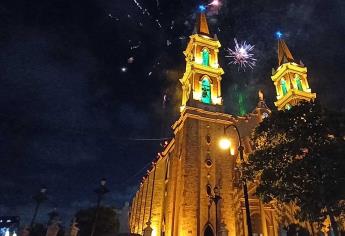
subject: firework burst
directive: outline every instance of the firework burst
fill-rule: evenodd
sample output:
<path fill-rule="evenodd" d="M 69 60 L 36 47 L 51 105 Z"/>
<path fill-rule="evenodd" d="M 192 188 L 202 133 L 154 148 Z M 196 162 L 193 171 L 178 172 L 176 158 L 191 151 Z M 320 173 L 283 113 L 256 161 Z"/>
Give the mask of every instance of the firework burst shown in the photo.
<path fill-rule="evenodd" d="M 234 50 L 233 50 L 229 48 L 226 50 L 228 54 L 229 55 L 225 56 L 230 58 L 230 62 L 228 63 L 231 64 L 238 65 L 240 70 L 240 68 L 244 70 L 249 66 L 252 70 L 256 63 L 256 58 L 255 60 L 254 55 L 252 52 L 254 48 L 254 45 L 249 44 L 245 41 L 240 43 L 239 44 L 236 38 L 234 39 L 235 45 L 235 46 Z"/>

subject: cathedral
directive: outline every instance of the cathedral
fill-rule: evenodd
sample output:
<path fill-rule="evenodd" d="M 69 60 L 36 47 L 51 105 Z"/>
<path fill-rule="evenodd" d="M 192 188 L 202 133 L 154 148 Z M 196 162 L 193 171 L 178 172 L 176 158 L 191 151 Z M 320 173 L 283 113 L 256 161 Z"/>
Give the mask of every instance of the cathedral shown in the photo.
<path fill-rule="evenodd" d="M 261 236 L 276 236 L 281 235 L 283 218 L 292 221 L 292 208 L 279 209 L 272 204 L 264 204 L 254 195 L 255 189 L 255 183 L 244 184 L 241 178 L 240 167 L 243 156 L 244 160 L 251 151 L 250 134 L 257 125 L 271 113 L 270 109 L 266 105 L 262 93 L 259 92 L 258 104 L 252 112 L 244 116 L 236 116 L 224 113 L 221 86 L 223 71 L 219 64 L 218 53 L 221 46 L 216 35 L 211 35 L 205 13 L 199 13 L 195 29 L 184 52 L 186 63 L 186 70 L 180 81 L 182 85 L 182 94 L 179 119 L 172 126 L 174 137 L 169 141 L 165 143 L 163 151 L 159 153 L 143 178 L 131 204 L 129 219 L 129 227 L 132 234 L 159 236 L 244 236 L 249 234 L 248 219 L 250 220 L 252 235 Z M 302 100 L 310 101 L 316 98 L 316 94 L 311 92 L 307 78 L 307 68 L 301 63 L 296 63 L 284 40 L 278 39 L 278 67 L 272 71 L 272 80 L 276 88 L 277 100 L 275 104 L 278 110 L 288 109 Z M 226 150 L 220 148 L 219 143 L 225 136 L 228 141 Z"/>

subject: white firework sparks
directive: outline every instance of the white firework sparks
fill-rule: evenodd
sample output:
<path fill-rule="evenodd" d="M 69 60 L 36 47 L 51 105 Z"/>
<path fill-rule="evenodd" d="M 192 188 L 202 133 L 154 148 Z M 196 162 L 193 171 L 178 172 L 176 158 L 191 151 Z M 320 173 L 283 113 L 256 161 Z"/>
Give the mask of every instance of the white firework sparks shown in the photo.
<path fill-rule="evenodd" d="M 212 2 L 207 5 L 210 5 L 215 6 L 219 6 L 220 5 L 220 1 L 218 0 L 213 0 Z"/>
<path fill-rule="evenodd" d="M 244 68 L 250 67 L 252 70 L 256 63 L 256 58 L 255 60 L 254 55 L 252 52 L 254 48 L 254 45 L 248 44 L 247 45 L 246 41 L 242 42 L 239 44 L 236 38 L 234 39 L 235 45 L 235 49 L 233 50 L 229 48 L 227 50 L 228 54 L 229 55 L 225 56 L 230 58 L 230 60 L 229 64 L 232 64 L 237 65 L 244 70 L 246 69 Z"/>

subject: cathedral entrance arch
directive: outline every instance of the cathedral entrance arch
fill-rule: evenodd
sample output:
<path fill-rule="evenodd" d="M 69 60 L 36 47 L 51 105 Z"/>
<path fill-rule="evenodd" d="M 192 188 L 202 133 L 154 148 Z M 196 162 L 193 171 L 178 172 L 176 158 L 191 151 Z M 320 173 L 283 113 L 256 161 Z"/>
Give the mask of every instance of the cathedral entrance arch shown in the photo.
<path fill-rule="evenodd" d="M 204 232 L 204 236 L 215 236 L 215 235 L 212 228 L 210 224 L 208 224 L 205 228 Z"/>

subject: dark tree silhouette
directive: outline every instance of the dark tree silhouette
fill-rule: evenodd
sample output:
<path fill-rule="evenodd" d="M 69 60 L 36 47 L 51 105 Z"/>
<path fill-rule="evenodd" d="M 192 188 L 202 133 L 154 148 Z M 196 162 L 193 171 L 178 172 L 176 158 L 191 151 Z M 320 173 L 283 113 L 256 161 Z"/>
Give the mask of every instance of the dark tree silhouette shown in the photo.
<path fill-rule="evenodd" d="M 290 224 L 289 226 L 288 224 L 287 231 L 287 236 L 309 236 L 309 234 L 308 230 L 297 224 Z"/>
<path fill-rule="evenodd" d="M 252 139 L 256 150 L 251 154 L 245 167 L 245 174 L 248 179 L 260 178 L 256 193 L 265 202 L 269 202 L 274 199 L 284 203 L 294 203 L 299 209 L 296 215 L 297 219 L 313 222 L 322 222 L 329 216 L 332 224 L 337 225 L 335 219 L 345 213 L 345 127 L 345 113 L 327 111 L 318 104 L 314 103 L 302 103 L 286 111 L 273 111 L 270 117 L 265 119 L 254 131 Z M 334 231 L 338 236 L 338 229 L 334 226 Z"/>
<path fill-rule="evenodd" d="M 106 207 L 99 207 L 98 215 L 95 230 L 95 236 L 111 235 L 110 234 L 114 235 L 118 232 L 119 226 L 119 222 L 116 214 L 113 208 Z M 96 208 L 87 208 L 89 209 L 84 209 L 77 212 L 75 216 L 80 230 L 78 236 L 90 236 L 94 219 L 95 219 Z"/>
<path fill-rule="evenodd" d="M 30 236 L 45 236 L 46 234 L 47 229 L 45 225 L 40 223 L 35 223 L 30 231 Z"/>

